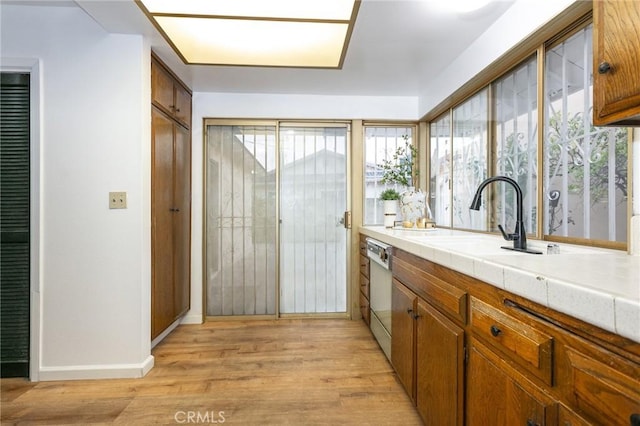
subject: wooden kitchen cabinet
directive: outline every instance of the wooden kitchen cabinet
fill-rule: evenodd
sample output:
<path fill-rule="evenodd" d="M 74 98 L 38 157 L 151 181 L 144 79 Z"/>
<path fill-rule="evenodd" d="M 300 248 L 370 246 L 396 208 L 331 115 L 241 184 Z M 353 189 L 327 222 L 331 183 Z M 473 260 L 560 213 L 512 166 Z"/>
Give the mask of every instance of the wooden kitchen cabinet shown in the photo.
<path fill-rule="evenodd" d="M 152 94 L 152 104 L 177 121 L 187 128 L 191 128 L 191 93 L 171 72 L 158 58 L 153 55 L 151 66 Z"/>
<path fill-rule="evenodd" d="M 553 425 L 557 424 L 557 406 L 556 401 L 527 381 L 514 370 L 502 359 L 486 346 L 471 337 L 469 345 L 469 353 L 467 385 L 466 425 L 471 426 L 475 425 L 510 426 L 514 425 L 535 426 Z"/>
<path fill-rule="evenodd" d="M 400 381 L 403 385 L 405 390 L 412 400 L 415 400 L 415 316 L 417 296 L 398 281 L 394 279 L 392 289 L 392 316 L 391 363 Z"/>
<path fill-rule="evenodd" d="M 181 121 L 153 103 L 152 108 L 152 131 L 151 204 L 152 285 L 151 298 L 151 339 L 156 338 L 174 322 L 188 311 L 190 304 L 190 263 L 191 203 L 191 132 Z M 161 97 L 166 85 L 163 79 L 152 79 L 152 84 L 159 84 L 161 87 L 152 87 L 152 92 Z M 161 64 L 152 59 L 152 66 L 155 70 L 162 68 Z"/>
<path fill-rule="evenodd" d="M 599 0 L 593 2 L 593 84 L 594 98 L 593 119 L 594 125 L 640 125 L 640 0 Z"/>
<path fill-rule="evenodd" d="M 368 325 L 370 325 L 370 294 L 369 275 L 370 271 L 369 266 L 369 259 L 367 256 L 367 250 L 365 237 L 361 235 L 359 245 L 359 260 L 360 258 L 359 267 L 360 272 L 359 279 L 360 283 L 359 304 L 360 313 L 364 322 Z"/>
<path fill-rule="evenodd" d="M 464 347 L 464 331 L 398 281 L 394 279 L 392 291 L 392 338 L 391 361 L 398 377 L 407 392 L 415 402 L 417 409 L 426 425 L 462 425 L 464 420 L 463 413 Z"/>
<path fill-rule="evenodd" d="M 426 425 L 456 425 L 460 426 L 464 424 L 463 398 L 464 392 L 464 330 L 448 319 L 429 304 L 419 298 L 417 303 L 416 336 L 416 407 Z"/>
<path fill-rule="evenodd" d="M 636 425 L 630 419 L 640 419 L 640 344 L 608 332 L 451 269 L 396 248 L 392 263 L 393 282 L 392 299 L 392 344 L 391 361 L 400 381 L 414 402 L 426 425 L 560 425 L 564 426 L 605 425 Z"/>
<path fill-rule="evenodd" d="M 596 424 L 624 425 L 631 424 L 630 419 L 634 414 L 640 422 L 640 367 L 629 361 L 605 350 L 592 345 L 588 345 L 581 349 L 567 347 L 565 353 L 569 362 L 568 373 L 568 389 L 567 396 L 570 403 L 586 419 Z"/>

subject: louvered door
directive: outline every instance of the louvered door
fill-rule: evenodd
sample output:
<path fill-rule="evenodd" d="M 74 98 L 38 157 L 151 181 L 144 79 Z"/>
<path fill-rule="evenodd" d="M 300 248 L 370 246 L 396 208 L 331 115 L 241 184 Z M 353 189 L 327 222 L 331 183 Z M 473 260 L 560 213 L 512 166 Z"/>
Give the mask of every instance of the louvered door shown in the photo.
<path fill-rule="evenodd" d="M 0 87 L 0 285 L 0 367 L 2 377 L 27 377 L 29 368 L 29 180 L 29 74 L 2 73 Z"/>

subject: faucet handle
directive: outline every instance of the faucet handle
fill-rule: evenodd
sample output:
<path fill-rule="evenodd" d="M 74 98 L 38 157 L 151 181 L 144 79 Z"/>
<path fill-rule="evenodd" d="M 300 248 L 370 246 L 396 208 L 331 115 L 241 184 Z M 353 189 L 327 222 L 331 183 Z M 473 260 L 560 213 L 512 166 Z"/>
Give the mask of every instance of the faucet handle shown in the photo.
<path fill-rule="evenodd" d="M 519 235 L 516 233 L 511 234 L 507 234 L 502 226 L 502 225 L 499 224 L 498 227 L 503 236 L 505 240 L 510 241 L 518 240 L 519 239 Z"/>

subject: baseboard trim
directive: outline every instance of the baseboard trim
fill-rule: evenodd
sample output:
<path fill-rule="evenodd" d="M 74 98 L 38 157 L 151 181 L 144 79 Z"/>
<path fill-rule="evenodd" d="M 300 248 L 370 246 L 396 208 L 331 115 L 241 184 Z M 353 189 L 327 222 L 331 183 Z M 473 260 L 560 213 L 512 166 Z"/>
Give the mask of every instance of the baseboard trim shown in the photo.
<path fill-rule="evenodd" d="M 180 324 L 202 324 L 203 322 L 203 318 L 202 314 L 188 313 L 181 319 Z"/>
<path fill-rule="evenodd" d="M 41 367 L 39 371 L 39 381 L 74 380 L 99 379 L 111 379 L 140 378 L 145 376 L 154 366 L 154 357 L 150 354 L 141 364 L 126 364 L 104 365 L 51 367 Z"/>

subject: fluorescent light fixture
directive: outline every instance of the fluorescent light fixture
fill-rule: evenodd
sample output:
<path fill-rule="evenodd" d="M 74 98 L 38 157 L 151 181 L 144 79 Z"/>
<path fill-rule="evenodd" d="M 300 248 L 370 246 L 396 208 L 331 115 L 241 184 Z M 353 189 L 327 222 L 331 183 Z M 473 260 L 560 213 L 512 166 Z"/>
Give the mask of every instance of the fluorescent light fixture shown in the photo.
<path fill-rule="evenodd" d="M 180 0 L 137 0 L 136 2 L 186 64 L 289 67 L 341 68 L 361 0 Z"/>

